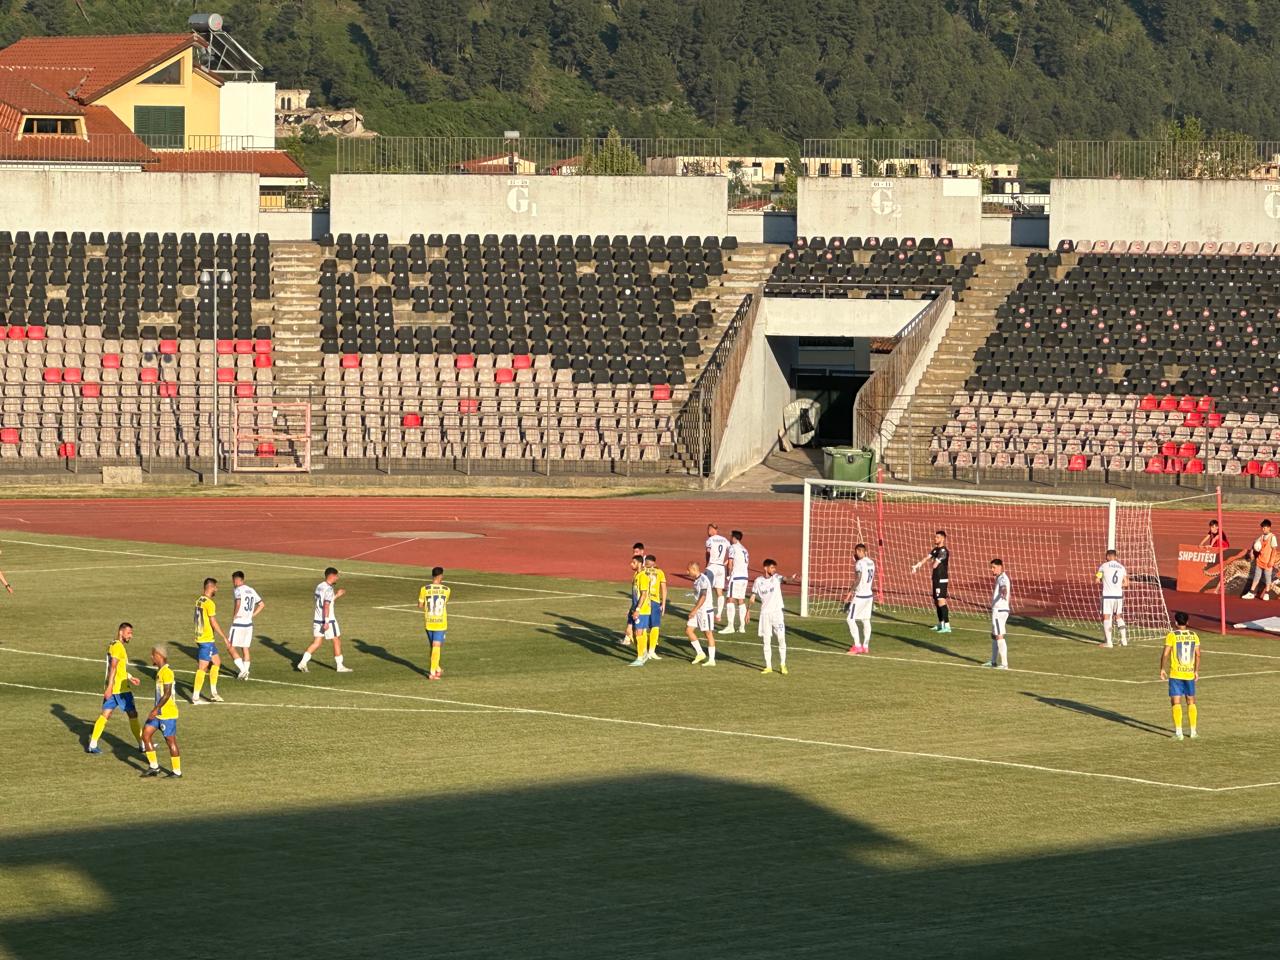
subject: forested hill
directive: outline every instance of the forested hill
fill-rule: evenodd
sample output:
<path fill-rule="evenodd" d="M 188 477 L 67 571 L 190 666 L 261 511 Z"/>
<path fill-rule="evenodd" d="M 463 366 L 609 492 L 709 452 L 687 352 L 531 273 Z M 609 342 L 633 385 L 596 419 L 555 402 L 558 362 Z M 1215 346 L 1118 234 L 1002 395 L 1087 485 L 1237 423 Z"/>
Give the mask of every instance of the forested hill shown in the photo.
<path fill-rule="evenodd" d="M 198 10 L 223 13 L 229 31 L 265 62 L 269 77 L 282 85 L 311 87 L 321 102 L 362 107 L 372 128 L 388 134 L 493 134 L 514 127 L 535 135 L 597 135 L 613 124 L 628 136 L 719 135 L 732 147 L 779 150 L 801 138 L 841 135 L 968 136 L 1024 154 L 1062 138 L 1147 137 L 1168 119 L 1199 115 L 1206 127 L 1280 139 L 1280 0 L 716 0 L 199 0 Z M 193 6 L 186 0 L 0 0 L 0 42 L 35 33 L 107 33 L 181 29 Z"/>

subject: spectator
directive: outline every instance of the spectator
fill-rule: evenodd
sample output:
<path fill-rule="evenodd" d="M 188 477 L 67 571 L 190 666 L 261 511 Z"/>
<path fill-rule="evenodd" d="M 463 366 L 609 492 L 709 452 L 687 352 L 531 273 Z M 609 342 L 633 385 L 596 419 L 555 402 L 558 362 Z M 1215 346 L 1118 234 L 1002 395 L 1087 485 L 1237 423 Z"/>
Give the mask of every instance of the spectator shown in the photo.
<path fill-rule="evenodd" d="M 1260 533 L 1246 556 L 1253 561 L 1254 569 L 1248 592 L 1244 593 L 1241 599 L 1254 599 L 1259 584 L 1263 583 L 1262 599 L 1270 599 L 1269 595 L 1272 585 L 1274 568 L 1280 557 L 1280 543 L 1272 532 L 1272 525 L 1270 519 L 1263 519 L 1260 524 Z"/>
<path fill-rule="evenodd" d="M 1226 550 L 1230 545 L 1225 533 L 1220 531 L 1218 520 L 1214 519 L 1209 521 L 1208 532 L 1200 542 L 1199 546 Z"/>

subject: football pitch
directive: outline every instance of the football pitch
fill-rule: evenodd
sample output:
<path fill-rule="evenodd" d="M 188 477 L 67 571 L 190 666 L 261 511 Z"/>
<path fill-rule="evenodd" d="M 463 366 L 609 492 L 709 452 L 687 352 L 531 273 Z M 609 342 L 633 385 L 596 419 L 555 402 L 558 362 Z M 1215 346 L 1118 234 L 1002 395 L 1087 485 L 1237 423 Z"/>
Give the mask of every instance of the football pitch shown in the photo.
<path fill-rule="evenodd" d="M 448 571 L 453 593 L 442 683 L 431 683 L 416 596 L 423 570 L 356 560 L 340 564 L 347 595 L 337 604 L 351 675 L 336 675 L 327 643 L 307 675 L 292 668 L 309 639 L 313 588 L 330 559 L 2 532 L 0 547 L 16 595 L 0 601 L 0 957 L 46 960 L 162 950 L 187 958 L 400 957 L 1254 957 L 1280 951 L 1280 764 L 1275 735 L 1280 646 L 1263 638 L 1205 636 L 1199 741 L 1175 742 L 1156 641 L 1103 652 L 1089 630 L 1011 625 L 1009 673 L 982 669 L 991 648 L 983 622 L 961 616 L 951 636 L 877 613 L 872 656 L 850 658 L 844 622 L 799 619 L 788 597 L 789 676 L 765 675 L 755 635 L 722 636 L 715 669 L 690 667 L 682 616 L 668 613 L 660 661 L 628 670 L 631 653 L 615 644 L 626 608 L 622 584 Z M 137 628 L 130 652 L 140 712 L 151 708 L 150 645 L 166 642 L 180 684 L 183 778 L 146 780 L 124 716 L 112 716 L 99 757 L 83 752 L 101 697 L 105 647 L 125 618 Z M 237 681 L 229 664 L 218 687 L 227 702 L 191 707 L 191 607 L 205 575 L 220 578 L 219 622 L 230 624 L 230 572 L 240 567 L 264 598 L 250 681 Z M 673 582 L 673 605 L 684 610 L 688 584 Z"/>

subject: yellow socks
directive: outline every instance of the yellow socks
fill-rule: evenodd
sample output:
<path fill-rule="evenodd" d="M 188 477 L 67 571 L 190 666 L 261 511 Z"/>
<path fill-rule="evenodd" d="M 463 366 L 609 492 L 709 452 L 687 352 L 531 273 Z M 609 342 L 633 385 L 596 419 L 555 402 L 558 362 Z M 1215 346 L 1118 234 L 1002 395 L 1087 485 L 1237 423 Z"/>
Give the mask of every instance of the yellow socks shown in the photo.
<path fill-rule="evenodd" d="M 181 776 L 181 761 L 179 755 L 171 755 L 171 768 L 175 776 Z"/>
<path fill-rule="evenodd" d="M 141 743 L 142 726 L 140 717 L 136 716 L 131 716 L 129 719 L 130 725 L 135 741 Z"/>
<path fill-rule="evenodd" d="M 202 670 L 198 670 L 195 675 L 193 690 L 193 697 L 199 697 L 204 686 L 206 678 L 206 671 Z"/>
<path fill-rule="evenodd" d="M 152 749 L 146 751 L 146 756 L 149 766 L 153 769 L 158 768 L 158 762 L 156 750 Z"/>
<path fill-rule="evenodd" d="M 430 671 L 433 673 L 440 669 L 441 647 L 439 644 L 432 644 L 430 658 Z"/>
<path fill-rule="evenodd" d="M 108 718 L 100 715 L 94 724 L 90 740 L 90 745 L 96 745 L 102 734 L 105 728 Z"/>
<path fill-rule="evenodd" d="M 1198 711 L 1195 703 L 1188 704 L 1188 716 L 1190 728 L 1192 731 L 1196 730 L 1197 726 Z"/>
<path fill-rule="evenodd" d="M 656 651 L 659 641 L 659 627 L 654 627 L 650 629 L 650 651 Z"/>
<path fill-rule="evenodd" d="M 216 663 L 213 663 L 210 668 L 209 673 L 210 692 L 216 694 L 217 683 L 220 670 L 220 664 Z"/>
<path fill-rule="evenodd" d="M 642 659 L 646 656 L 648 648 L 648 630 L 640 630 L 636 632 L 635 640 L 637 659 Z"/>
<path fill-rule="evenodd" d="M 1175 704 L 1172 708 L 1173 719 L 1175 728 L 1176 731 L 1181 732 L 1182 728 L 1182 720 L 1183 712 L 1181 704 Z"/>

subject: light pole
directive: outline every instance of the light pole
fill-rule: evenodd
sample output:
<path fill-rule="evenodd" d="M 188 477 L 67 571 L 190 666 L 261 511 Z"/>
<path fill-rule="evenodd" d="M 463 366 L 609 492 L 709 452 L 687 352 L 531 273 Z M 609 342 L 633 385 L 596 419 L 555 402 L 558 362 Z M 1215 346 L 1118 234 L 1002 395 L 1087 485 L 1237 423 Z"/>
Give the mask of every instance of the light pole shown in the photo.
<path fill-rule="evenodd" d="M 215 348 L 215 371 L 213 383 L 212 430 L 213 434 L 212 457 L 212 484 L 217 487 L 219 476 L 219 402 L 217 353 Z M 216 264 L 212 270 L 202 270 L 201 281 L 212 288 L 212 302 L 214 319 L 215 347 L 217 340 L 219 286 L 223 283 L 230 283 L 231 275 L 229 271 L 219 268 Z"/>

